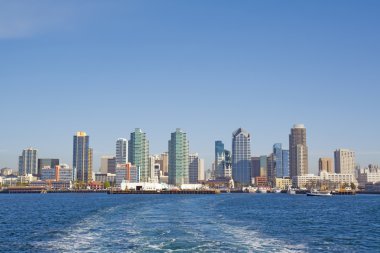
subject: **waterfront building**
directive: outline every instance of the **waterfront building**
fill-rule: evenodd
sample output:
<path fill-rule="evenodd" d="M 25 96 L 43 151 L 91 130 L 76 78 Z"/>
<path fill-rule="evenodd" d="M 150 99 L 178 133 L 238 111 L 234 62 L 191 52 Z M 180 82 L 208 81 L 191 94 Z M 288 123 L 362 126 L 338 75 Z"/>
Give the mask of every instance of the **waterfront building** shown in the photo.
<path fill-rule="evenodd" d="M 334 173 L 333 161 L 332 158 L 320 158 L 319 161 L 319 172 L 325 171 L 326 172 L 330 173 Z"/>
<path fill-rule="evenodd" d="M 371 183 L 375 183 L 380 182 L 380 168 L 378 167 L 371 167 L 371 166 L 368 168 L 360 169 L 358 173 L 358 182 L 360 187 L 365 187 L 366 184 Z"/>
<path fill-rule="evenodd" d="M 36 176 L 38 175 L 37 158 L 37 149 L 30 147 L 31 148 L 24 149 L 21 156 L 19 156 L 19 176 L 26 176 L 29 174 Z"/>
<path fill-rule="evenodd" d="M 232 177 L 235 183 L 239 183 L 243 185 L 249 185 L 251 182 L 251 143 L 250 145 L 251 138 L 250 134 L 245 130 L 240 128 L 233 132 L 232 137 Z"/>
<path fill-rule="evenodd" d="M 284 177 L 283 162 L 283 152 L 282 145 L 281 143 L 277 143 L 273 145 L 273 156 L 274 166 L 274 170 L 276 174 L 275 177 Z"/>
<path fill-rule="evenodd" d="M 74 179 L 81 182 L 88 183 L 92 181 L 92 150 L 89 146 L 89 136 L 84 132 L 77 132 L 73 139 L 73 167 L 72 165 L 74 175 Z"/>
<path fill-rule="evenodd" d="M 175 185 L 188 184 L 189 182 L 189 143 L 187 139 L 187 136 L 185 132 L 178 128 L 177 128 L 175 132 L 171 133 L 171 138 L 168 143 L 169 157 L 169 184 Z"/>
<path fill-rule="evenodd" d="M 189 154 L 189 184 L 197 184 L 199 180 L 199 174 L 200 160 L 198 154 L 199 153 Z"/>
<path fill-rule="evenodd" d="M 339 149 L 334 152 L 335 170 L 336 173 L 346 174 L 350 174 L 354 175 L 355 173 L 355 152 L 347 149 Z"/>
<path fill-rule="evenodd" d="M 116 170 L 116 157 L 112 156 L 102 156 L 101 159 L 101 163 L 100 172 L 103 173 L 112 173 L 114 174 Z"/>
<path fill-rule="evenodd" d="M 111 185 L 115 182 L 116 174 L 108 173 L 96 173 L 95 176 L 95 181 L 104 183 L 106 182 L 110 182 L 111 184 Z"/>
<path fill-rule="evenodd" d="M 54 159 L 40 158 L 42 159 L 38 159 L 38 177 L 41 177 L 41 172 L 42 168 L 46 167 L 55 168 L 55 166 L 58 166 L 60 162 L 59 159 Z"/>
<path fill-rule="evenodd" d="M 130 139 L 128 143 L 128 158 L 130 163 L 138 167 L 140 171 L 140 182 L 148 182 L 150 177 L 149 164 L 149 142 L 146 135 L 140 128 L 136 128 L 135 131 L 130 134 Z"/>
<path fill-rule="evenodd" d="M 49 167 L 47 166 L 42 168 L 41 171 L 41 180 L 44 181 L 72 181 L 72 171 L 67 164 L 60 164 L 62 165 L 57 165 L 53 167 Z"/>
<path fill-rule="evenodd" d="M 123 138 L 119 138 L 116 142 L 116 150 L 115 163 L 118 164 L 126 164 L 128 161 L 128 140 Z M 116 166 L 115 164 L 115 168 L 116 170 Z"/>
<path fill-rule="evenodd" d="M 123 180 L 128 181 L 126 182 L 136 183 L 140 182 L 140 171 L 139 167 L 136 166 L 131 164 L 132 163 L 129 163 L 125 164 L 118 164 L 116 168 L 116 172 L 115 181 L 117 187 L 121 187 L 120 186 Z"/>
<path fill-rule="evenodd" d="M 289 177 L 290 175 L 290 171 L 289 173 L 290 168 L 289 155 L 289 150 L 282 150 L 282 159 L 283 165 L 282 164 L 283 171 L 283 175 L 281 176 L 285 177 Z"/>
<path fill-rule="evenodd" d="M 301 124 L 296 124 L 291 130 L 289 137 L 289 151 L 290 173 L 290 177 L 292 178 L 295 176 L 300 176 L 308 174 L 308 149 L 306 139 L 306 128 Z"/>
<path fill-rule="evenodd" d="M 301 188 L 305 188 L 308 184 L 313 185 L 317 185 L 317 184 L 320 180 L 321 179 L 320 176 L 317 176 L 313 174 L 305 174 L 301 176 L 296 176 L 292 177 L 292 183 L 293 187 Z"/>
<path fill-rule="evenodd" d="M 286 178 L 282 177 L 283 178 L 276 178 L 275 181 L 275 186 L 278 190 L 279 189 L 285 190 L 292 186 L 292 180 L 290 178 Z"/>
<path fill-rule="evenodd" d="M 268 156 L 264 155 L 262 156 L 260 156 L 260 177 L 267 177 L 268 175 Z"/>
<path fill-rule="evenodd" d="M 320 179 L 323 181 L 327 181 L 335 183 L 341 185 L 346 184 L 351 185 L 351 183 L 355 183 L 355 179 L 353 174 L 331 173 L 326 172 L 328 171 L 322 171 L 320 174 Z"/>
<path fill-rule="evenodd" d="M 253 184 L 254 182 L 254 186 L 255 185 L 258 187 L 264 187 L 268 186 L 268 178 L 265 176 L 258 176 L 260 177 L 255 177 L 254 180 Z"/>

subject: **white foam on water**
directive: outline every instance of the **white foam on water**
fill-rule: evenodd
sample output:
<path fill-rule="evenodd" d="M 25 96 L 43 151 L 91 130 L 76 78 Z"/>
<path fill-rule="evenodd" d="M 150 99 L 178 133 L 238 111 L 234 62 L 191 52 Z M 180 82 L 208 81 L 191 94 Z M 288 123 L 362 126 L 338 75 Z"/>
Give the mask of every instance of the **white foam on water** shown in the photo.
<path fill-rule="evenodd" d="M 285 242 L 278 239 L 268 237 L 261 234 L 257 231 L 252 230 L 243 226 L 241 227 L 220 223 L 218 225 L 223 232 L 230 235 L 230 239 L 232 243 L 237 244 L 243 245 L 248 248 L 249 252 L 274 252 L 292 253 L 294 252 L 298 253 L 305 252 L 308 248 L 302 244 L 291 245 Z"/>

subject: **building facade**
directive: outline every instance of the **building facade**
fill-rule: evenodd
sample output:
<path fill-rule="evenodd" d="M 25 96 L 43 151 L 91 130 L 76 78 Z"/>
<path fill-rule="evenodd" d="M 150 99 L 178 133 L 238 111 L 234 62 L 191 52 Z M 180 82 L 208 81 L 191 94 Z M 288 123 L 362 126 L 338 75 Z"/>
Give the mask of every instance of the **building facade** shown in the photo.
<path fill-rule="evenodd" d="M 188 184 L 189 182 L 189 144 L 186 133 L 180 129 L 176 129 L 176 131 L 171 134 L 171 138 L 168 143 L 169 157 L 169 179 L 168 177 L 169 184 L 175 185 Z"/>
<path fill-rule="evenodd" d="M 29 174 L 36 176 L 38 175 L 37 158 L 37 149 L 30 147 L 31 148 L 24 149 L 21 156 L 19 156 L 19 169 L 18 167 L 19 172 L 19 176 L 25 176 Z"/>
<path fill-rule="evenodd" d="M 140 182 L 149 182 L 150 178 L 149 157 L 149 142 L 146 135 L 140 128 L 136 128 L 135 131 L 130 134 L 130 140 L 128 143 L 128 158 L 130 163 L 138 167 L 140 171 Z"/>
<path fill-rule="evenodd" d="M 128 140 L 123 138 L 119 138 L 116 142 L 116 151 L 115 160 L 116 164 L 126 164 L 128 161 Z"/>
<path fill-rule="evenodd" d="M 306 128 L 301 124 L 296 124 L 291 130 L 289 137 L 289 152 L 290 174 L 291 179 L 295 176 L 300 176 L 308 174 L 308 149 L 306 139 Z"/>
<path fill-rule="evenodd" d="M 284 177 L 283 162 L 283 152 L 282 145 L 281 143 L 277 143 L 273 145 L 273 153 L 274 169 L 277 177 L 281 178 Z"/>
<path fill-rule="evenodd" d="M 232 177 L 235 182 L 244 185 L 249 185 L 251 182 L 251 137 L 249 133 L 245 130 L 239 127 L 232 135 Z"/>
<path fill-rule="evenodd" d="M 319 161 L 319 172 L 325 171 L 326 172 L 330 173 L 334 173 L 334 169 L 333 160 L 332 158 L 320 158 Z"/>
<path fill-rule="evenodd" d="M 334 152 L 335 172 L 337 173 L 346 174 L 350 174 L 354 175 L 355 173 L 355 152 L 347 149 L 339 149 Z"/>
<path fill-rule="evenodd" d="M 41 177 L 41 172 L 42 168 L 46 167 L 55 168 L 55 166 L 58 166 L 60 162 L 59 159 L 49 159 L 43 158 L 39 159 L 38 160 L 38 177 Z"/>
<path fill-rule="evenodd" d="M 89 136 L 84 132 L 77 132 L 73 139 L 73 166 L 72 166 L 75 179 L 76 180 L 81 182 L 88 183 L 92 181 L 92 150 L 89 146 Z"/>
<path fill-rule="evenodd" d="M 197 184 L 199 180 L 199 174 L 200 160 L 198 154 L 199 153 L 189 154 L 189 184 Z"/>

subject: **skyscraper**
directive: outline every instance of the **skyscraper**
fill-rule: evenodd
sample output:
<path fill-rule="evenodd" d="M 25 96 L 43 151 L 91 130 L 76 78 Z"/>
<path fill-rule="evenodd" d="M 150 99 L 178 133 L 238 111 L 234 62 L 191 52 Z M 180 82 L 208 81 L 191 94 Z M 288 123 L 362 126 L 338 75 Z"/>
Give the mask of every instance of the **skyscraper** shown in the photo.
<path fill-rule="evenodd" d="M 282 158 L 283 166 L 282 164 L 283 170 L 283 177 L 289 177 L 289 165 L 290 167 L 289 160 L 289 150 L 282 150 Z"/>
<path fill-rule="evenodd" d="M 119 138 L 116 142 L 116 164 L 126 164 L 128 160 L 128 156 L 127 158 L 128 152 L 128 140 L 123 138 Z"/>
<path fill-rule="evenodd" d="M 87 183 L 91 182 L 92 178 L 92 150 L 89 146 L 89 136 L 84 132 L 77 132 L 73 139 L 73 172 L 75 179 L 82 182 Z"/>
<path fill-rule="evenodd" d="M 245 185 L 249 185 L 251 182 L 251 153 L 250 138 L 250 134 L 245 130 L 240 128 L 233 132 L 232 141 L 232 176 L 234 181 L 241 184 Z"/>
<path fill-rule="evenodd" d="M 198 177 L 199 173 L 200 160 L 198 154 L 199 153 L 189 154 L 189 183 L 192 184 L 197 184 L 199 179 Z"/>
<path fill-rule="evenodd" d="M 325 171 L 329 173 L 334 173 L 333 160 L 332 158 L 320 158 L 319 161 L 319 172 Z"/>
<path fill-rule="evenodd" d="M 335 168 L 335 172 L 341 174 L 350 174 L 355 175 L 355 152 L 347 149 L 339 149 L 334 152 Z"/>
<path fill-rule="evenodd" d="M 215 167 L 215 178 L 217 179 L 221 179 L 230 178 L 232 177 L 231 172 L 232 174 L 232 168 L 231 162 L 232 164 L 231 157 L 231 152 L 227 150 L 224 149 L 224 143 L 221 141 L 215 141 L 215 163 L 214 161 Z"/>
<path fill-rule="evenodd" d="M 282 145 L 281 143 L 277 143 L 273 145 L 273 152 L 274 168 L 274 172 L 276 177 L 280 177 L 278 178 L 284 177 L 283 164 L 283 154 Z"/>
<path fill-rule="evenodd" d="M 301 124 L 297 124 L 291 129 L 291 133 L 289 136 L 289 144 L 290 176 L 291 178 L 295 176 L 300 176 L 308 174 L 308 149 L 306 141 L 306 128 Z"/>
<path fill-rule="evenodd" d="M 19 174 L 20 176 L 24 176 L 28 174 L 38 175 L 37 160 L 37 149 L 30 147 L 31 148 L 24 149 L 21 156 L 19 156 Z"/>
<path fill-rule="evenodd" d="M 129 162 L 133 165 L 137 166 L 140 172 L 140 182 L 149 182 L 150 178 L 149 163 L 149 142 L 145 134 L 140 128 L 136 128 L 135 131 L 130 134 L 130 140 L 128 143 L 128 156 Z"/>
<path fill-rule="evenodd" d="M 176 185 L 186 184 L 189 183 L 189 144 L 187 138 L 187 136 L 185 132 L 178 128 L 177 128 L 175 132 L 171 133 L 171 138 L 168 143 L 169 157 L 169 184 Z"/>

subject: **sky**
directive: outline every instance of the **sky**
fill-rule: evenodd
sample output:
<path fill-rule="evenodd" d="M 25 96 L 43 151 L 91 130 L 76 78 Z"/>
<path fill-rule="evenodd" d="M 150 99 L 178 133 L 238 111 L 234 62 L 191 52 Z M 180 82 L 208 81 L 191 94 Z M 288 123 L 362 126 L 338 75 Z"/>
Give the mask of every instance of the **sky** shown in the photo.
<path fill-rule="evenodd" d="M 137 126 L 147 133 L 150 144 L 150 153 L 157 154 L 166 151 L 171 132 L 180 127 L 188 134 L 191 152 L 198 152 L 209 168 L 213 159 L 215 140 L 223 140 L 227 149 L 231 148 L 232 132 L 241 126 L 251 133 L 252 156 L 271 154 L 273 144 L 280 142 L 287 148 L 290 129 L 295 123 L 304 123 L 307 129 L 310 171 L 317 173 L 318 157 L 333 157 L 333 151 L 338 148 L 348 148 L 356 151 L 357 161 L 360 165 L 380 164 L 379 126 L 380 92 L 380 1 L 374 0 L 295 1 L 207 0 L 179 1 L 166 0 L 106 1 L 70 1 L 0 0 L 0 167 L 17 168 L 18 157 L 24 148 L 31 146 L 38 149 L 40 158 L 60 158 L 63 163 L 72 164 L 73 135 L 78 131 L 86 131 L 90 136 L 90 144 L 93 148 L 95 171 L 100 166 L 100 156 L 114 154 L 116 138 L 128 136 Z"/>

